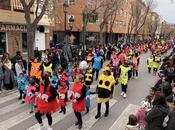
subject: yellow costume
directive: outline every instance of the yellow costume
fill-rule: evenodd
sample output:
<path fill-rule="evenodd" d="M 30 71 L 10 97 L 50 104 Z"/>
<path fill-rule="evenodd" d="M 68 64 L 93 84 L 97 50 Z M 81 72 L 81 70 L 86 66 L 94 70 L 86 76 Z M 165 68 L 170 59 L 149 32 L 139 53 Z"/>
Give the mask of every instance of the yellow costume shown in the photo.
<path fill-rule="evenodd" d="M 98 93 L 97 103 L 107 103 L 105 102 L 109 101 L 110 97 L 113 93 L 113 87 L 116 81 L 115 80 L 113 76 L 114 75 L 105 75 L 103 74 L 99 76 L 99 82 L 97 87 Z M 110 70 L 109 67 L 105 67 L 103 70 L 103 71 Z"/>

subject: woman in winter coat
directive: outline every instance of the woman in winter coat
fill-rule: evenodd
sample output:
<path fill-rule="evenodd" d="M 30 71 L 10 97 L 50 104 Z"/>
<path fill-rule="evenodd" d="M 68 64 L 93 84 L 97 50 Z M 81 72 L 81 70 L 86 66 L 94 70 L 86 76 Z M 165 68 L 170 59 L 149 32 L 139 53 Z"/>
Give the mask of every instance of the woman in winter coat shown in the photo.
<path fill-rule="evenodd" d="M 0 95 L 2 91 L 2 86 L 4 77 L 3 66 L 2 62 L 0 60 Z"/>
<path fill-rule="evenodd" d="M 167 124 L 167 130 L 175 130 L 175 124 L 174 126 L 175 120 L 175 103 L 171 103 L 170 105 L 169 103 L 169 106 L 171 110 L 169 114 L 169 120 Z"/>
<path fill-rule="evenodd" d="M 168 106 L 167 106 L 165 98 L 163 94 L 157 93 L 156 93 L 153 99 L 152 106 L 153 104 L 153 108 L 149 111 L 147 113 L 146 118 L 146 123 L 147 121 L 146 129 L 144 130 L 162 130 L 164 129 L 163 126 L 164 119 L 167 115 L 169 111 Z"/>
<path fill-rule="evenodd" d="M 14 77 L 15 75 L 12 69 L 12 63 L 9 57 L 9 54 L 7 53 L 5 53 L 2 58 L 3 67 L 4 71 L 4 86 L 5 86 L 7 90 L 12 89 L 13 89 L 14 85 Z"/>

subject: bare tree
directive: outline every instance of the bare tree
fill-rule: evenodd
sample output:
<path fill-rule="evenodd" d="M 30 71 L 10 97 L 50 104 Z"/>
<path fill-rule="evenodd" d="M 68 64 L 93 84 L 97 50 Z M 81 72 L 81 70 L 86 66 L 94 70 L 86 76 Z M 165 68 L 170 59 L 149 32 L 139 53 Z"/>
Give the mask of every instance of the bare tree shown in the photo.
<path fill-rule="evenodd" d="M 137 0 L 132 3 L 130 4 L 132 5 L 131 10 L 131 14 L 129 20 L 128 28 L 128 32 L 129 36 L 132 36 L 130 35 L 133 34 L 134 34 L 134 39 L 136 39 L 136 37 L 139 33 L 140 29 L 141 30 L 145 23 L 148 15 L 150 11 L 154 8 L 155 5 L 154 0 L 145 0 L 144 2 L 141 0 Z M 130 37 L 129 38 L 130 41 Z"/>
<path fill-rule="evenodd" d="M 28 57 L 29 59 L 34 57 L 34 49 L 35 33 L 36 29 L 39 22 L 41 20 L 45 13 L 47 9 L 48 3 L 49 5 L 50 0 L 31 0 L 28 2 L 25 0 L 20 0 L 21 4 L 22 4 L 25 15 L 26 24 L 27 28 L 27 41 L 28 53 Z M 31 12 L 33 12 L 32 9 L 36 9 L 34 11 L 35 16 L 33 16 Z"/>
<path fill-rule="evenodd" d="M 104 37 L 103 35 L 104 29 L 107 24 L 110 25 L 110 31 L 112 31 L 113 26 L 115 21 L 117 17 L 116 18 L 116 14 L 117 16 L 116 11 L 118 11 L 119 7 L 121 4 L 123 0 L 102 0 L 100 1 L 99 1 L 95 4 L 97 4 L 94 9 L 98 14 L 99 20 L 100 37 L 100 44 L 103 44 L 104 42 Z M 110 20 L 110 24 L 109 23 Z"/>
<path fill-rule="evenodd" d="M 175 25 L 172 25 L 166 22 L 165 22 L 163 23 L 162 24 L 161 33 L 164 38 L 168 40 L 169 39 L 172 37 L 175 37 Z"/>

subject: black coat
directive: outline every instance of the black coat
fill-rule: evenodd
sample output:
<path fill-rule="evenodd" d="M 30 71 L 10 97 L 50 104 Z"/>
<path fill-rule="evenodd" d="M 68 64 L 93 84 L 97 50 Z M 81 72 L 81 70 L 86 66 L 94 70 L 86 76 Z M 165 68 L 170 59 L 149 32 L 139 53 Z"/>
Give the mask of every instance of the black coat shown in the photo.
<path fill-rule="evenodd" d="M 175 130 L 175 111 L 171 111 L 173 112 L 170 112 L 169 117 L 168 126 L 168 130 Z"/>
<path fill-rule="evenodd" d="M 164 119 L 167 115 L 169 111 L 168 109 L 161 106 L 155 106 L 147 113 L 146 118 L 147 125 L 145 130 L 163 130 L 163 126 L 162 126 Z"/>

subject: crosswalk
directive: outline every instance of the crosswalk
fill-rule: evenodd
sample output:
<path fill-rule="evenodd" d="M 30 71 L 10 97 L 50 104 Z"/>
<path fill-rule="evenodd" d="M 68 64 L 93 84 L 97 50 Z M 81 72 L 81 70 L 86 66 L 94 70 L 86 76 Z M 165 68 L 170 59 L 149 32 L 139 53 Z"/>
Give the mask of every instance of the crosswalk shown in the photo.
<path fill-rule="evenodd" d="M 9 95 L 0 98 L 0 130 L 37 130 L 39 127 L 39 125 L 36 120 L 34 114 L 29 114 L 30 108 L 31 107 L 27 104 L 22 104 L 17 100 L 18 98 L 18 93 L 19 92 L 15 91 Z M 83 113 L 83 129 L 81 130 L 89 130 L 98 120 L 97 118 L 97 121 L 94 117 L 96 114 L 96 95 L 91 95 L 90 98 L 92 102 L 91 104 L 92 104 L 90 111 L 88 114 Z M 66 108 L 66 114 L 60 114 L 59 111 L 55 113 L 52 115 L 53 119 L 53 126 L 54 130 L 59 130 L 61 129 L 57 129 L 56 126 L 60 121 L 64 121 L 65 119 L 65 123 L 70 117 L 74 117 L 74 112 L 73 114 L 71 102 L 69 103 Z M 78 128 L 74 126 L 74 122 L 77 121 L 73 118 L 74 120 L 75 121 L 68 124 L 67 124 L 66 128 L 62 128 L 62 130 L 75 130 Z M 117 100 L 113 99 L 111 99 L 110 102 L 110 108 L 117 103 Z M 43 123 L 47 129 L 47 120 L 44 116 L 43 121 Z M 102 109 L 102 110 L 106 110 L 103 107 L 106 107 L 102 105 Z M 70 90 L 69 93 L 71 93 Z"/>

